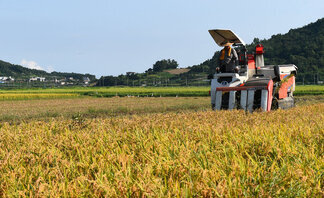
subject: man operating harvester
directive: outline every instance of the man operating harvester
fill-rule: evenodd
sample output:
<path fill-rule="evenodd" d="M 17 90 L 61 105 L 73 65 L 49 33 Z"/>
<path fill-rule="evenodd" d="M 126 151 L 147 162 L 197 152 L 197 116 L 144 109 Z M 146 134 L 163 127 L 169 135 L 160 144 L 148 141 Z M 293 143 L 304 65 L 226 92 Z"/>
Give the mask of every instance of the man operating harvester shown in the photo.
<path fill-rule="evenodd" d="M 219 63 L 219 67 L 216 68 L 216 72 L 218 73 L 220 72 L 225 73 L 229 73 L 234 72 L 234 69 L 238 62 L 238 56 L 235 50 L 230 46 L 234 43 L 231 43 L 227 41 L 223 46 L 225 47 L 221 50 L 218 62 Z"/>

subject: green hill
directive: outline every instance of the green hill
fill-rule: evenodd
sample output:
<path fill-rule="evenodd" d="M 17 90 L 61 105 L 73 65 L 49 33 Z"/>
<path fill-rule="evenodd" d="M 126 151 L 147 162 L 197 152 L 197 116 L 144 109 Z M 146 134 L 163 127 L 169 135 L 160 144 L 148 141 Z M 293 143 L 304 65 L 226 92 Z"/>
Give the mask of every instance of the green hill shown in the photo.
<path fill-rule="evenodd" d="M 253 42 L 247 46 L 249 53 L 253 52 L 254 48 L 258 43 L 263 43 L 265 50 L 265 64 L 269 65 L 274 64 L 294 64 L 299 67 L 297 78 L 297 82 L 314 82 L 314 78 L 316 79 L 323 80 L 324 76 L 324 17 L 315 22 L 300 28 L 292 29 L 287 33 L 274 35 L 269 39 L 265 39 L 261 40 L 256 37 Z M 208 66 L 210 74 L 214 72 L 217 65 L 217 59 L 219 55 L 219 51 L 217 51 L 212 58 L 198 65 L 192 66 L 192 71 L 201 72 Z"/>
<path fill-rule="evenodd" d="M 266 60 L 269 64 L 288 63 L 293 63 L 299 66 L 299 73 L 306 73 L 310 71 L 316 72 L 320 69 L 324 69 L 324 17 L 316 22 L 300 28 L 292 29 L 287 33 L 283 35 L 280 34 L 274 35 L 268 40 L 261 40 L 260 42 L 265 46 L 266 52 L 265 56 Z"/>
<path fill-rule="evenodd" d="M 31 69 L 18 65 L 14 65 L 10 63 L 6 62 L 0 60 L 0 76 L 11 76 L 15 78 L 22 78 L 27 77 L 25 78 L 36 76 L 47 76 L 50 75 L 46 72 L 41 70 Z"/>
<path fill-rule="evenodd" d="M 90 74 L 67 73 L 61 72 L 53 72 L 49 73 L 45 71 L 41 70 L 31 69 L 18 65 L 16 65 L 6 62 L 0 60 L 0 76 L 10 76 L 16 79 L 25 80 L 26 80 L 32 77 L 43 77 L 51 79 L 58 78 L 67 78 L 71 77 L 74 79 L 83 80 L 84 77 L 88 77 L 91 80 L 95 80 L 95 76 Z"/>
<path fill-rule="evenodd" d="M 269 39 L 265 39 L 261 40 L 257 38 L 250 44 L 247 45 L 248 53 L 253 53 L 256 44 L 261 43 L 265 46 L 265 65 L 276 64 L 295 64 L 299 68 L 296 82 L 313 83 L 319 80 L 324 81 L 324 18 L 300 28 L 292 29 L 287 33 L 274 35 Z M 112 86 L 116 85 L 137 86 L 164 86 L 209 85 L 209 83 L 206 79 L 207 75 L 214 73 L 218 63 L 219 51 L 216 51 L 211 59 L 209 59 L 200 64 L 187 67 L 188 72 L 168 72 L 162 69 L 158 70 L 156 68 L 171 68 L 178 63 L 174 60 L 165 60 L 157 61 L 153 66 L 143 73 L 137 74 L 113 76 L 109 76 L 101 77 L 96 85 L 101 86 Z M 158 63 L 163 63 L 167 65 L 157 67 Z"/>

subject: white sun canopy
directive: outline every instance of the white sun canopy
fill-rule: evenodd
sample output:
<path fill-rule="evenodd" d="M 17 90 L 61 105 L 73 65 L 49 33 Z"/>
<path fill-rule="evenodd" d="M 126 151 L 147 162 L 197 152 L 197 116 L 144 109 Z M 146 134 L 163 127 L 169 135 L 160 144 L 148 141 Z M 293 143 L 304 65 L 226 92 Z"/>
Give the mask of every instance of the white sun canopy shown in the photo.
<path fill-rule="evenodd" d="M 209 32 L 217 44 L 218 46 L 222 47 L 228 42 L 232 43 L 241 44 L 245 45 L 245 42 L 241 39 L 233 32 L 230 30 L 218 29 L 214 29 L 216 30 L 209 30 Z"/>

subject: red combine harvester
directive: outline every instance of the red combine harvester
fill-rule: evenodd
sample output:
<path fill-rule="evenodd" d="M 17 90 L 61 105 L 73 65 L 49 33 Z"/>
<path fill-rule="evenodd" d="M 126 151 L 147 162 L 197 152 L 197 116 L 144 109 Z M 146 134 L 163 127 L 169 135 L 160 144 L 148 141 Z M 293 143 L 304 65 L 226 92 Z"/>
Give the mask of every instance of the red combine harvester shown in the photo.
<path fill-rule="evenodd" d="M 211 80 L 211 92 L 210 90 L 212 108 L 215 110 L 228 109 L 243 109 L 251 112 L 257 109 L 261 109 L 264 111 L 268 111 L 279 108 L 284 109 L 290 108 L 294 106 L 294 102 L 293 93 L 295 89 L 295 76 L 297 72 L 297 68 L 294 64 L 280 65 L 264 65 L 264 49 L 262 43 L 256 46 L 254 54 L 247 54 L 247 50 L 245 44 L 235 33 L 230 30 L 225 30 L 218 29 L 214 30 L 209 30 L 209 32 L 217 44 L 222 47 L 225 42 L 234 43 L 239 59 L 237 66 L 230 72 L 216 73 Z"/>

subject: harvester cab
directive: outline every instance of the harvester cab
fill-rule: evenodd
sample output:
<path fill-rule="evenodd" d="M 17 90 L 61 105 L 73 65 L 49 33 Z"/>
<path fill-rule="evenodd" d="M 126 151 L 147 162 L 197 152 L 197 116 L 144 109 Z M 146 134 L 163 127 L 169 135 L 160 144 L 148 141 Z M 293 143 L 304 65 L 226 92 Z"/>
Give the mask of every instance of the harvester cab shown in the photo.
<path fill-rule="evenodd" d="M 209 32 L 218 46 L 222 47 L 227 43 L 232 43 L 238 55 L 238 61 L 232 70 L 223 72 L 217 71 L 211 80 L 211 89 L 210 93 L 211 97 L 211 105 L 214 110 L 229 109 L 243 109 L 252 112 L 253 110 L 260 109 L 267 111 L 278 108 L 286 109 L 294 106 L 293 92 L 295 89 L 295 76 L 297 72 L 297 68 L 294 64 L 282 65 L 264 65 L 264 48 L 262 44 L 256 45 L 254 54 L 248 54 L 246 46 L 243 40 L 238 37 L 235 33 L 230 30 L 216 29 L 214 30 L 209 30 Z"/>

